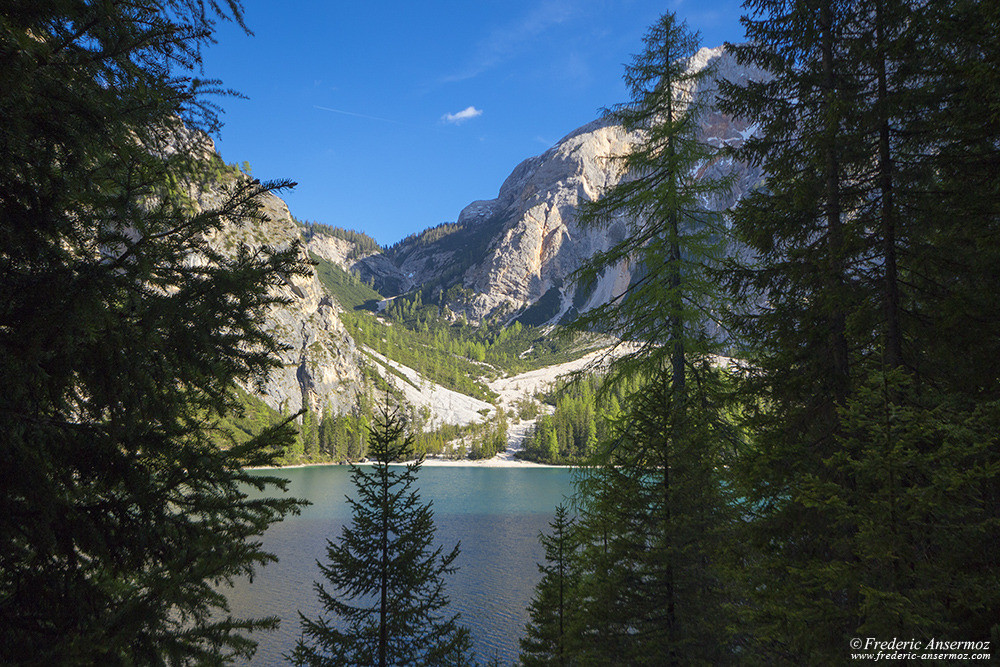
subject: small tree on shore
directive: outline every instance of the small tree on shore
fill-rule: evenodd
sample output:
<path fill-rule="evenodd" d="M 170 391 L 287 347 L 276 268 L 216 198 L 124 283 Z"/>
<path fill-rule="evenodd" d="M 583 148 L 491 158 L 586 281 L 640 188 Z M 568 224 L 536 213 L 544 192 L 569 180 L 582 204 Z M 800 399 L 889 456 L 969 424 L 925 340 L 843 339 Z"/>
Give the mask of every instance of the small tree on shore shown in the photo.
<path fill-rule="evenodd" d="M 535 665 L 563 665 L 572 664 L 571 649 L 569 645 L 571 590 L 577 577 L 573 562 L 577 542 L 574 533 L 574 519 L 567 516 L 566 507 L 560 504 L 556 509 L 555 518 L 549 523 L 552 532 L 548 535 L 540 534 L 540 540 L 545 550 L 545 564 L 538 567 L 543 576 L 535 590 L 535 595 L 529 606 L 530 620 L 526 627 L 526 636 L 521 639 L 521 663 L 527 667 Z"/>
<path fill-rule="evenodd" d="M 431 503 L 422 503 L 413 486 L 423 458 L 400 468 L 389 464 L 406 458 L 412 448 L 413 436 L 404 436 L 404 427 L 398 415 L 383 408 L 370 429 L 372 468 L 353 466 L 351 475 L 358 495 L 347 500 L 352 509 L 352 522 L 343 528 L 339 542 L 328 541 L 326 564 L 317 563 L 329 586 L 316 582 L 315 589 L 327 615 L 313 621 L 300 614 L 302 634 L 290 658 L 295 665 L 461 665 L 472 664 L 469 631 L 458 623 L 459 614 L 449 615 L 446 610 L 449 600 L 444 591 L 444 576 L 453 572 L 460 545 L 447 552 L 433 546 L 435 528 Z"/>

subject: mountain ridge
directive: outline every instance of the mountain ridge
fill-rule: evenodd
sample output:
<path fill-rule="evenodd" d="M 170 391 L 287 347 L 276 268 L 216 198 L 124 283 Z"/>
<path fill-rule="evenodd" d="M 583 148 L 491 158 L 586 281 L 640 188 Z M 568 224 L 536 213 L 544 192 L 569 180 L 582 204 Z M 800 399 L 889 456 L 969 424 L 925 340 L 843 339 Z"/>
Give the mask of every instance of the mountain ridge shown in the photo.
<path fill-rule="evenodd" d="M 580 206 L 627 177 L 619 171 L 614 159 L 627 153 L 640 135 L 627 132 L 606 115 L 571 131 L 545 152 L 521 161 L 505 179 L 494 199 L 473 201 L 462 209 L 455 223 L 456 231 L 434 242 L 420 245 L 421 232 L 396 245 L 391 253 L 376 253 L 345 262 L 340 252 L 342 267 L 383 285 L 386 296 L 429 288 L 433 297 L 444 293 L 450 310 L 472 321 L 524 317 L 526 312 L 535 324 L 554 324 L 574 311 L 583 311 L 604 303 L 623 291 L 632 279 L 633 267 L 622 265 L 612 270 L 582 295 L 568 279 L 586 260 L 623 239 L 628 227 L 624 219 L 604 228 L 581 226 L 577 214 Z M 714 72 L 689 94 L 706 108 L 699 117 L 699 132 L 703 141 L 716 147 L 740 144 L 754 129 L 715 110 L 712 104 L 720 77 L 730 81 L 765 76 L 761 71 L 743 67 L 722 47 L 701 49 L 691 60 L 691 69 L 700 70 L 712 65 Z M 725 157 L 701 166 L 698 177 L 733 176 L 733 192 L 703 203 L 712 210 L 725 210 L 760 182 L 760 171 Z M 334 261 L 334 253 L 319 247 L 311 250 Z"/>
<path fill-rule="evenodd" d="M 228 228 L 214 241 L 224 248 L 242 242 L 254 247 L 302 242 L 304 256 L 328 262 L 365 285 L 369 293 L 384 297 L 377 311 L 386 311 L 393 298 L 405 297 L 399 312 L 422 313 L 409 323 L 373 314 L 363 321 L 352 315 L 350 332 L 343 322 L 349 310 L 371 306 L 341 302 L 322 282 L 316 269 L 308 276 L 290 276 L 280 292 L 289 302 L 272 310 L 265 324 L 286 347 L 281 356 L 282 365 L 256 394 L 271 408 L 288 415 L 304 407 L 319 415 L 349 413 L 378 377 L 391 384 L 399 382 L 398 358 L 384 364 L 375 348 L 362 346 L 350 333 L 374 326 L 365 336 L 368 346 L 387 340 L 390 325 L 427 327 L 426 317 L 439 317 L 459 328 L 464 322 L 501 328 L 515 320 L 532 326 L 548 326 L 612 299 L 628 287 L 637 268 L 625 263 L 612 269 L 584 291 L 569 279 L 590 257 L 624 239 L 630 224 L 623 218 L 604 228 L 582 226 L 578 219 L 579 207 L 626 178 L 614 159 L 627 153 L 642 135 L 627 132 L 606 115 L 573 130 L 544 152 L 521 161 L 501 184 L 496 198 L 469 202 L 454 221 L 420 231 L 392 247 L 375 251 L 295 220 L 282 200 L 272 194 L 263 199 L 266 222 L 258 228 Z M 698 119 L 701 139 L 715 146 L 737 145 L 754 130 L 711 108 L 718 78 L 733 80 L 762 74 L 740 67 L 723 48 L 701 50 L 692 60 L 692 68 L 715 67 L 715 73 L 689 94 L 707 107 Z M 735 189 L 728 195 L 703 204 L 718 211 L 732 205 L 761 179 L 758 171 L 724 157 L 699 166 L 698 178 L 732 174 Z M 450 344 L 454 350 L 473 350 L 481 339 L 464 338 Z M 195 199 L 208 206 L 216 195 L 210 192 L 195 193 Z M 413 388 L 398 386 L 400 401 Z"/>

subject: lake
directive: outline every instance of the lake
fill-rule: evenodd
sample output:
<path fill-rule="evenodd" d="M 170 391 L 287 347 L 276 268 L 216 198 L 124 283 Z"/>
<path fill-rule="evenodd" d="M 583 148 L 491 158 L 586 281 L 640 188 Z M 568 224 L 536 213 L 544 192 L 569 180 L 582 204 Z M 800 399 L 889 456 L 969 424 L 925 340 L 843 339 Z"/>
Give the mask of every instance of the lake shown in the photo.
<path fill-rule="evenodd" d="M 537 535 L 547 530 L 556 506 L 572 493 L 573 471 L 567 468 L 431 466 L 422 468 L 418 478 L 421 500 L 433 502 L 437 542 L 448 550 L 461 540 L 461 553 L 456 562 L 460 570 L 445 581 L 453 610 L 462 614 L 462 623 L 469 627 L 478 659 L 498 657 L 504 665 L 517 662 L 518 642 L 528 618 L 527 609 L 540 576 L 536 565 L 545 557 Z M 353 492 L 348 466 L 318 466 L 279 470 L 277 474 L 290 480 L 290 494 L 313 502 L 301 513 L 272 526 L 263 537 L 265 549 L 277 555 L 280 560 L 260 570 L 252 583 L 241 579 L 228 594 L 234 617 L 279 616 L 282 625 L 278 631 L 253 635 L 260 645 L 250 665 L 287 665 L 281 656 L 292 649 L 299 635 L 298 611 L 313 619 L 321 612 L 312 584 L 321 577 L 315 561 L 325 559 L 326 539 L 338 539 L 342 525 L 351 519 L 344 496 Z"/>

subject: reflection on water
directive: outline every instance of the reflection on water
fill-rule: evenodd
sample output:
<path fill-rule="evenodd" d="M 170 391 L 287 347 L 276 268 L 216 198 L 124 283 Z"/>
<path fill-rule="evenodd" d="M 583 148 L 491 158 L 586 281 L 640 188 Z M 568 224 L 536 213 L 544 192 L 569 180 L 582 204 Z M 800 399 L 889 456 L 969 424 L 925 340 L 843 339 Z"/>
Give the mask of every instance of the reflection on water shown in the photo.
<path fill-rule="evenodd" d="M 536 564 L 544 555 L 536 536 L 547 528 L 555 506 L 572 492 L 572 472 L 565 469 L 523 468 L 427 467 L 418 473 L 421 499 L 433 501 L 438 541 L 447 549 L 461 540 L 461 553 L 456 563 L 461 569 L 446 582 L 453 608 L 471 630 L 475 650 L 480 658 L 499 657 L 503 663 L 514 663 L 527 615 L 526 610 L 539 576 Z M 228 595 L 234 617 L 257 617 L 275 615 L 281 618 L 281 628 L 274 633 L 256 635 L 260 645 L 251 665 L 285 665 L 281 655 L 291 650 L 299 634 L 298 610 L 310 618 L 321 613 L 312 584 L 320 577 L 316 561 L 325 559 L 326 542 L 339 536 L 341 526 L 351 518 L 344 496 L 354 491 L 346 465 L 282 470 L 279 475 L 290 479 L 290 494 L 312 501 L 299 517 L 291 517 L 269 529 L 264 538 L 264 547 L 278 556 L 279 562 L 262 569 L 252 583 L 241 580 Z"/>

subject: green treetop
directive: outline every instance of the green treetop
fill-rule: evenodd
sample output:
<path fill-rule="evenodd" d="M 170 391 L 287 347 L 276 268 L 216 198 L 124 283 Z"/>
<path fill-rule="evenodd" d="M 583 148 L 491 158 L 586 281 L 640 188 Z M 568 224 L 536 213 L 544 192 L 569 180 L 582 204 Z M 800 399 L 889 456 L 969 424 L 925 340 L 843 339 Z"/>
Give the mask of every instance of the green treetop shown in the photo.
<path fill-rule="evenodd" d="M 666 14 L 650 29 L 644 39 L 645 48 L 626 70 L 625 78 L 632 100 L 612 108 L 606 116 L 638 136 L 631 150 L 611 164 L 625 174 L 623 179 L 581 210 L 583 224 L 605 225 L 625 217 L 629 230 L 626 239 L 606 251 L 598 253 L 575 275 L 581 286 L 597 280 L 603 272 L 628 262 L 641 276 L 620 296 L 578 318 L 576 327 L 607 330 L 624 340 L 641 342 L 641 350 L 626 356 L 615 368 L 626 375 L 668 367 L 678 391 L 684 393 L 686 359 L 708 353 L 716 347 L 705 333 L 707 304 L 717 308 L 722 297 L 710 272 L 723 257 L 725 240 L 721 213 L 705 209 L 704 198 L 726 192 L 729 181 L 696 176 L 697 166 L 712 158 L 716 151 L 698 137 L 698 117 L 702 110 L 691 96 L 711 73 L 711 67 L 695 71 L 688 65 L 699 48 L 698 37 L 672 14 Z"/>
<path fill-rule="evenodd" d="M 328 586 L 317 582 L 315 588 L 327 616 L 314 620 L 301 616 L 302 635 L 289 659 L 296 665 L 471 665 L 469 631 L 458 624 L 458 614 L 449 616 L 443 578 L 456 570 L 453 564 L 459 553 L 458 544 L 449 552 L 433 546 L 435 527 L 430 503 L 422 503 L 414 486 L 423 459 L 400 467 L 389 465 L 411 455 L 413 436 L 404 436 L 404 427 L 400 419 L 383 408 L 370 430 L 369 456 L 375 460 L 372 467 L 353 466 L 352 477 L 358 496 L 347 499 L 352 509 L 352 520 L 336 543 L 328 541 L 327 562 L 318 564 Z"/>

